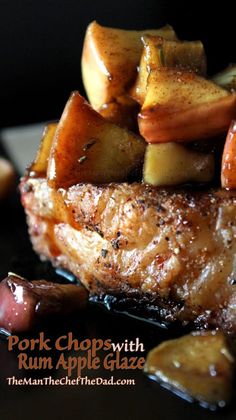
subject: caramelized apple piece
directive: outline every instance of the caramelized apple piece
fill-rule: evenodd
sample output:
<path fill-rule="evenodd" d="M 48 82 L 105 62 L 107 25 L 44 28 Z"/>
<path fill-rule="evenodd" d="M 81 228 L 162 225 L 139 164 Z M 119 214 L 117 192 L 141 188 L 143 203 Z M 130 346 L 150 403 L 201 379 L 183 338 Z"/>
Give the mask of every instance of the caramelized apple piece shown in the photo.
<path fill-rule="evenodd" d="M 226 140 L 224 148 L 222 160 L 221 177 L 221 183 L 223 188 L 232 189 L 236 189 L 236 121 L 233 120 L 229 129 Z"/>
<path fill-rule="evenodd" d="M 33 173 L 37 175 L 38 176 L 45 176 L 47 172 L 48 160 L 49 157 L 52 144 L 56 130 L 57 126 L 57 123 L 51 123 L 46 126 L 44 130 L 41 142 L 35 159 L 32 164 L 31 164 L 27 170 L 28 174 L 29 172 L 32 177 Z"/>
<path fill-rule="evenodd" d="M 142 163 L 145 150 L 145 143 L 142 138 L 105 120 L 102 116 L 92 109 L 90 105 L 80 96 L 78 92 L 74 92 L 69 99 L 57 128 L 54 139 L 49 160 L 48 171 L 48 179 L 50 185 L 57 188 L 62 187 L 68 187 L 74 184 L 82 182 L 100 183 L 125 181 L 129 175 L 133 171 Z"/>
<path fill-rule="evenodd" d="M 198 401 L 203 405 L 207 405 L 211 407 L 218 406 L 222 407 L 229 402 L 232 391 L 232 382 L 233 376 L 234 360 L 228 346 L 227 340 L 221 332 L 197 332 L 177 339 L 164 342 L 149 352 L 146 362 L 145 371 L 149 375 L 180 395 L 185 396 Z"/>
<path fill-rule="evenodd" d="M 121 96 L 123 97 L 118 98 L 116 102 L 112 102 L 104 105 L 99 109 L 99 114 L 109 121 L 122 127 L 138 133 L 138 129 L 137 116 L 140 109 L 139 105 L 131 98 L 125 96 Z"/>
<path fill-rule="evenodd" d="M 226 69 L 219 73 L 215 75 L 212 79 L 213 82 L 226 89 L 230 91 L 236 91 L 236 64 L 230 64 Z"/>
<path fill-rule="evenodd" d="M 59 284 L 42 280 L 38 280 L 30 282 L 23 278 L 13 273 L 9 273 L 7 278 L 0 282 L 0 326 L 10 332 L 21 332 L 29 330 L 46 318 L 67 316 L 77 311 L 85 308 L 88 300 L 88 292 L 84 287 L 70 284 Z"/>
<path fill-rule="evenodd" d="M 130 92 L 132 97 L 141 104 L 143 104 L 145 99 L 147 86 L 147 81 L 151 70 L 161 67 L 174 67 L 190 69 L 201 75 L 206 75 L 206 57 L 203 45 L 200 41 L 184 41 L 180 42 L 167 40 L 159 36 L 145 35 L 142 39 L 144 47 L 139 67 L 138 76 L 134 86 Z"/>
<path fill-rule="evenodd" d="M 141 135 L 149 142 L 153 143 L 177 141 L 178 142 L 185 142 L 212 137 L 226 132 L 231 121 L 236 115 L 236 94 L 227 91 L 216 85 L 212 82 L 201 77 L 190 71 L 167 68 L 160 68 L 155 70 L 151 70 L 148 81 L 146 98 L 139 116 L 139 127 Z"/>
<path fill-rule="evenodd" d="M 142 47 L 141 37 L 146 34 L 159 35 L 166 39 L 176 39 L 176 35 L 173 29 L 168 25 L 159 29 L 151 29 L 143 31 L 125 30 L 103 27 L 94 21 L 88 26 L 85 37 L 82 58 L 82 73 L 83 81 L 89 101 L 97 111 L 104 105 L 116 101 L 116 98 L 126 94 L 127 87 L 133 83 L 137 73 L 137 69 L 142 53 Z"/>
<path fill-rule="evenodd" d="M 1 199 L 7 196 L 10 191 L 11 193 L 16 177 L 15 172 L 13 167 L 9 161 L 3 158 L 0 158 L 0 199 Z"/>
<path fill-rule="evenodd" d="M 189 150 L 185 147 L 179 144 L 173 143 L 165 143 L 161 144 L 149 144 L 146 149 L 144 164 L 143 175 L 144 182 L 148 183 L 155 186 L 161 186 L 176 185 L 189 182 L 196 182 L 200 183 L 204 182 L 208 182 L 212 180 L 214 176 L 214 158 L 212 154 L 205 154 Z"/>

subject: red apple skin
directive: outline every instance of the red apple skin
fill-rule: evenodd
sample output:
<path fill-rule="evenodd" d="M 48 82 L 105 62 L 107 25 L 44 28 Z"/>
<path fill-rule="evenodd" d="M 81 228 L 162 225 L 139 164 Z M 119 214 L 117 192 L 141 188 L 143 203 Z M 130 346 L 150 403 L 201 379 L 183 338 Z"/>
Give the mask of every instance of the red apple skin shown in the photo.
<path fill-rule="evenodd" d="M 221 181 L 222 187 L 229 190 L 236 189 L 236 120 L 232 120 L 227 136 L 225 144 L 222 158 L 221 177 Z"/>

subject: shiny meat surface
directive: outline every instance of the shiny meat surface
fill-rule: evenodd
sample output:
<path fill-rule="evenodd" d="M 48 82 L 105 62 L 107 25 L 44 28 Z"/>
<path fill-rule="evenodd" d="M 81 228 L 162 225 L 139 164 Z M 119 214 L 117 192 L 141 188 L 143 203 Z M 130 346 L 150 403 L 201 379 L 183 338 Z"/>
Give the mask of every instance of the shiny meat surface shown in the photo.
<path fill-rule="evenodd" d="M 26 212 L 30 234 L 34 249 L 44 259 L 50 259 L 55 266 L 62 266 L 75 274 L 92 293 L 100 294 L 105 293 L 129 297 L 136 296 L 143 304 L 150 303 L 159 308 L 159 316 L 169 322 L 177 320 L 184 324 L 192 322 L 201 327 L 219 327 L 236 334 L 236 193 L 223 190 L 200 191 L 196 192 L 159 189 L 141 184 L 113 184 L 101 186 L 86 184 L 78 184 L 66 190 L 61 189 L 57 191 L 49 188 L 45 179 L 23 178 L 21 185 L 22 202 Z"/>

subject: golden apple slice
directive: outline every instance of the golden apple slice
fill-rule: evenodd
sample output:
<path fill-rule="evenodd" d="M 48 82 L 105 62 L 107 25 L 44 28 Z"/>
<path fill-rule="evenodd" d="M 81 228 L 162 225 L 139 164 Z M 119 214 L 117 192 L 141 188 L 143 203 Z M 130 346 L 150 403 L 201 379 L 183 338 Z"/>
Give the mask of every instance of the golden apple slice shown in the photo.
<path fill-rule="evenodd" d="M 203 44 L 199 41 L 176 41 L 166 40 L 159 36 L 145 35 L 142 39 L 144 47 L 139 67 L 138 76 L 134 86 L 130 91 L 131 96 L 141 104 L 144 102 L 146 94 L 148 76 L 151 70 L 161 67 L 177 67 L 190 69 L 201 75 L 206 75 L 206 57 Z"/>
<path fill-rule="evenodd" d="M 27 171 L 32 177 L 35 173 L 35 175 L 40 176 L 45 176 L 47 172 L 48 160 L 54 136 L 56 131 L 57 125 L 57 123 L 50 123 L 45 127 L 40 145 L 35 159 L 31 165 L 27 168 Z"/>
<path fill-rule="evenodd" d="M 151 70 L 148 81 L 146 98 L 138 118 L 139 128 L 141 134 L 147 141 L 152 143 L 165 142 L 186 142 L 215 136 L 225 132 L 228 128 L 231 121 L 236 115 L 236 93 L 230 93 L 226 90 L 203 78 L 190 71 L 163 67 L 155 70 Z"/>
<path fill-rule="evenodd" d="M 229 129 L 224 148 L 222 160 L 221 177 L 221 183 L 223 188 L 232 189 L 236 189 L 236 121 L 234 120 L 233 120 Z"/>
<path fill-rule="evenodd" d="M 105 120 L 102 116 L 92 109 L 90 105 L 80 96 L 78 92 L 74 92 L 69 99 L 57 128 L 54 139 L 49 160 L 48 169 L 48 180 L 50 185 L 56 188 L 63 187 L 68 187 L 74 184 L 82 182 L 100 183 L 125 181 L 131 172 L 135 170 L 142 163 L 145 150 L 145 143 L 142 138 L 128 131 Z"/>
<path fill-rule="evenodd" d="M 202 183 L 211 181 L 214 176 L 214 158 L 212 154 L 205 154 L 190 150 L 180 144 L 174 143 L 164 143 L 160 144 L 149 144 L 146 149 L 143 172 L 143 178 L 146 183 L 156 186 L 168 186 L 181 184 L 189 182 L 195 182 Z"/>
<path fill-rule="evenodd" d="M 226 89 L 230 91 L 232 91 L 230 90 L 236 91 L 236 64 L 230 64 L 226 69 L 219 73 L 215 75 L 212 79 L 213 82 Z"/>
<path fill-rule="evenodd" d="M 82 76 L 87 95 L 92 106 L 97 110 L 105 104 L 116 101 L 116 98 L 126 94 L 127 88 L 133 83 L 137 73 L 137 67 L 141 57 L 143 45 L 142 46 L 141 37 L 146 34 L 159 35 L 166 39 L 176 39 L 176 35 L 172 27 L 168 26 L 158 29 L 151 29 L 143 31 L 125 30 L 103 27 L 94 21 L 88 26 L 85 37 L 82 58 Z"/>
<path fill-rule="evenodd" d="M 146 373 L 159 382 L 180 395 L 189 397 L 188 400 L 198 400 L 200 404 L 212 406 L 212 408 L 217 406 L 222 407 L 231 400 L 232 392 L 234 363 L 234 359 L 227 340 L 221 332 L 211 331 L 197 332 L 172 340 L 164 342 L 149 352 L 144 369 Z"/>

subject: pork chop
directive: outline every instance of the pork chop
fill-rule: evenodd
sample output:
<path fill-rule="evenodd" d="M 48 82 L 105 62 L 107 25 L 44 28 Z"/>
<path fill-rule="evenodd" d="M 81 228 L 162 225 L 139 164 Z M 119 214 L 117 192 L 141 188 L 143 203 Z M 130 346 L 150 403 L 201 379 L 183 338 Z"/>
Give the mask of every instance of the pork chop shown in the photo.
<path fill-rule="evenodd" d="M 22 202 L 26 212 L 31 240 L 34 248 L 41 258 L 50 260 L 54 266 L 64 267 L 78 277 L 84 285 L 91 293 L 99 295 L 108 294 L 115 296 L 136 297 L 144 306 L 150 304 L 157 308 L 159 318 L 169 322 L 179 321 L 183 324 L 192 323 L 202 328 L 219 327 L 228 332 L 236 334 L 236 192 L 229 192 L 225 190 L 174 190 L 153 187 L 139 183 L 129 184 L 125 183 L 101 185 L 78 184 L 66 189 L 54 190 L 48 186 L 46 179 L 25 177 L 20 186 Z"/>

